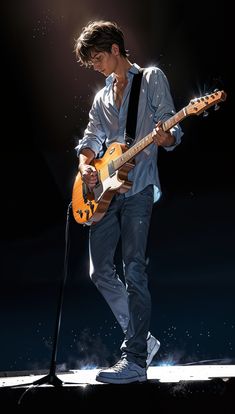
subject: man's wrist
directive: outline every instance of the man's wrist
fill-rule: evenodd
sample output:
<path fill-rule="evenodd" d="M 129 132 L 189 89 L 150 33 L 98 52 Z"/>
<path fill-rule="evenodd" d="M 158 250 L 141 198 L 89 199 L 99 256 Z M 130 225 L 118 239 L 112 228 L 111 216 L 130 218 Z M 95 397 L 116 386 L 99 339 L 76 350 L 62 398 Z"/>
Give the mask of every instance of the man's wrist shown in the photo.
<path fill-rule="evenodd" d="M 176 141 L 176 139 L 174 135 L 172 134 L 171 133 L 172 142 L 168 145 L 166 145 L 170 147 L 175 145 Z"/>

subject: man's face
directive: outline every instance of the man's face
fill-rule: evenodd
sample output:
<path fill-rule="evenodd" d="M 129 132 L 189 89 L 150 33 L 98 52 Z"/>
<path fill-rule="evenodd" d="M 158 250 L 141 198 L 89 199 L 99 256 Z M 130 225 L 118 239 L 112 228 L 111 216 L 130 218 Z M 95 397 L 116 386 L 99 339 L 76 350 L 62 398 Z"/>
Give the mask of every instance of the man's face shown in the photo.
<path fill-rule="evenodd" d="M 114 72 L 117 64 L 117 58 L 111 49 L 111 52 L 102 51 L 100 52 L 95 51 L 91 52 L 91 64 L 93 67 L 93 69 L 101 73 L 106 77 L 110 75 L 110 74 Z"/>

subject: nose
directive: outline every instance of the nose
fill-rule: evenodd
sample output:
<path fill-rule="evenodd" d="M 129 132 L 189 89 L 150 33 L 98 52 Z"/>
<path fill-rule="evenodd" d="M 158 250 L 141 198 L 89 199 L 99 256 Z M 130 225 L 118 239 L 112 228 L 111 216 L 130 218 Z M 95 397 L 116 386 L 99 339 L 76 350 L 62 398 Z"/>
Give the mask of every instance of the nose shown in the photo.
<path fill-rule="evenodd" d="M 99 69 L 99 64 L 97 63 L 93 63 L 93 69 L 96 71 L 100 70 Z"/>

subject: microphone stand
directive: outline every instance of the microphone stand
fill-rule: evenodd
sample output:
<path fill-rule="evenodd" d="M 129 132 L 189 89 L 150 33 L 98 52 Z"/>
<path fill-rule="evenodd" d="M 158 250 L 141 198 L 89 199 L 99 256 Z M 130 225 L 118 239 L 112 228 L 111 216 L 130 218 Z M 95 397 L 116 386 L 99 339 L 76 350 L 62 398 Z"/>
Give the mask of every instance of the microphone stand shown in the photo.
<path fill-rule="evenodd" d="M 59 387 L 63 385 L 63 381 L 58 378 L 56 374 L 56 363 L 58 346 L 58 342 L 60 329 L 62 310 L 63 300 L 68 271 L 68 262 L 69 240 L 68 236 L 69 222 L 69 212 L 73 202 L 70 202 L 67 211 L 66 227 L 65 236 L 65 245 L 64 268 L 64 276 L 61 282 L 59 297 L 58 305 L 57 310 L 55 327 L 53 343 L 52 353 L 49 372 L 47 375 L 33 382 L 31 385 L 40 385 L 45 384 L 52 385 L 56 387 Z"/>
<path fill-rule="evenodd" d="M 45 384 L 51 385 L 55 387 L 61 387 L 66 383 L 57 377 L 56 372 L 56 363 L 58 346 L 58 342 L 60 329 L 62 309 L 64 296 L 65 287 L 68 273 L 68 262 L 69 240 L 68 236 L 69 224 L 69 213 L 72 205 L 71 201 L 68 206 L 67 213 L 66 227 L 65 236 L 65 244 L 64 267 L 64 275 L 61 281 L 57 311 L 56 317 L 55 328 L 54 332 L 53 345 L 51 359 L 49 373 L 45 376 L 31 383 L 22 384 L 21 386 L 29 386 L 24 392 L 18 401 L 18 404 L 20 404 L 24 395 L 31 389 L 35 386 L 39 386 Z M 18 388 L 20 385 L 14 385 L 5 388 Z M 68 384 L 77 384 L 75 383 L 71 383 L 65 382 Z"/>

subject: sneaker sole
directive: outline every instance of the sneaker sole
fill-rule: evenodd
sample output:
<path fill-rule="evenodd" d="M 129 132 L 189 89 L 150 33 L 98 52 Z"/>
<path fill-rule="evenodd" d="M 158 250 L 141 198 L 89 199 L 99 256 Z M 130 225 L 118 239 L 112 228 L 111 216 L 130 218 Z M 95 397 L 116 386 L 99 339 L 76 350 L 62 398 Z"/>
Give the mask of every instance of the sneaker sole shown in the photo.
<path fill-rule="evenodd" d="M 96 377 L 96 381 L 105 383 L 118 384 L 126 384 L 136 382 L 145 382 L 147 381 L 147 377 L 145 374 L 145 376 L 129 378 L 130 379 L 125 378 L 127 379 L 107 378 L 98 376 Z"/>

